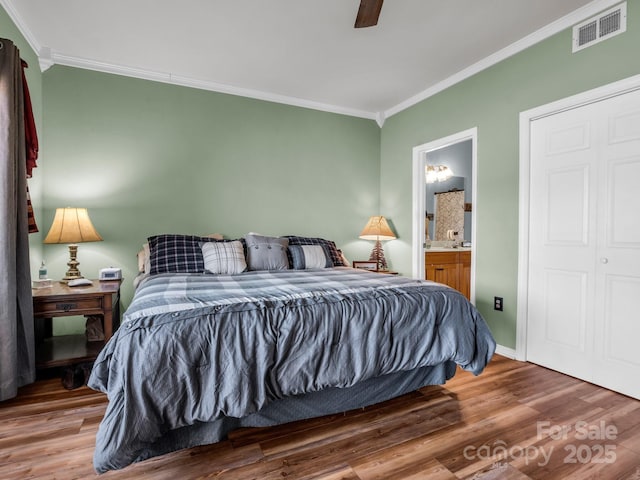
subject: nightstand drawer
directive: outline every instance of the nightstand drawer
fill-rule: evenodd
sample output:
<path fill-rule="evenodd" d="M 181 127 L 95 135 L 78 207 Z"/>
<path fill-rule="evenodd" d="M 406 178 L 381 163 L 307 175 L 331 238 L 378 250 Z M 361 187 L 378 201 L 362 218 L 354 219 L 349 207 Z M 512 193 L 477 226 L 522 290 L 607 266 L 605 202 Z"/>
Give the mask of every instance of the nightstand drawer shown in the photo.
<path fill-rule="evenodd" d="M 103 297 L 95 297 L 91 298 L 83 298 L 51 299 L 45 301 L 41 300 L 34 305 L 34 316 L 40 316 L 47 317 L 63 315 L 72 315 L 76 313 L 80 315 L 84 315 L 91 310 L 102 310 L 103 306 Z"/>

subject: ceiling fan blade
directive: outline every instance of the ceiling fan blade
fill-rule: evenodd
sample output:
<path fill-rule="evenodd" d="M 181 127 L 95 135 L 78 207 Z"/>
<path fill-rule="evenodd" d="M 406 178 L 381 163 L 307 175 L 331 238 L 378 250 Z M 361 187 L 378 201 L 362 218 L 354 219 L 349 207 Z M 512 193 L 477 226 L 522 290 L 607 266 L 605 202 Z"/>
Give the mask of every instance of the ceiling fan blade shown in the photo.
<path fill-rule="evenodd" d="M 361 0 L 355 23 L 355 28 L 361 28 L 374 26 L 378 23 L 378 19 L 382 8 L 383 0 Z"/>

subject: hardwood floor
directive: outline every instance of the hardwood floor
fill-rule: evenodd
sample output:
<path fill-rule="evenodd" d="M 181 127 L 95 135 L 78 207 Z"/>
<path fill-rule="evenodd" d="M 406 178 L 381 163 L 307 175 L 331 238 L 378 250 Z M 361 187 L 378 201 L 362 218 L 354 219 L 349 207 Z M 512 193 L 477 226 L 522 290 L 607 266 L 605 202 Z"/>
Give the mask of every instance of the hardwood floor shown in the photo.
<path fill-rule="evenodd" d="M 635 400 L 540 367 L 496 356 L 483 374 L 477 377 L 461 371 L 444 386 L 431 386 L 379 405 L 356 411 L 269 428 L 239 430 L 229 440 L 213 445 L 179 451 L 100 476 L 105 479 L 284 479 L 370 480 L 417 479 L 449 480 L 594 479 L 640 480 L 640 401 Z M 71 391 L 63 389 L 58 379 L 39 381 L 22 389 L 16 399 L 0 403 L 0 479 L 77 479 L 98 478 L 91 466 L 95 434 L 106 405 L 106 397 L 85 387 Z"/>

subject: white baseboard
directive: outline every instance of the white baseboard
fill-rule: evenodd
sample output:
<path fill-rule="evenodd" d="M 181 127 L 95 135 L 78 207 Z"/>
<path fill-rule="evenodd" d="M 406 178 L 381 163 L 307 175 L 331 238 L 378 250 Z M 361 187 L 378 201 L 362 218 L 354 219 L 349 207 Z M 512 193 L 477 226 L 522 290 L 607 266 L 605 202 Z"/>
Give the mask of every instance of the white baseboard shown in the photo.
<path fill-rule="evenodd" d="M 515 350 L 501 345 L 497 345 L 495 353 L 509 358 L 512 359 L 516 359 L 516 352 Z"/>

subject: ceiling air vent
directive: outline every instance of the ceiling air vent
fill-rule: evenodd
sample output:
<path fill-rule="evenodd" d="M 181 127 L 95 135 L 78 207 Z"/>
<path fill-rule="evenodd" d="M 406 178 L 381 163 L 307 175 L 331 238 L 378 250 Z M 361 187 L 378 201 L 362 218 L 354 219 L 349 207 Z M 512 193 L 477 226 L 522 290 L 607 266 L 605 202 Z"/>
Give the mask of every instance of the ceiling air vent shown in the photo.
<path fill-rule="evenodd" d="M 627 4 L 625 2 L 579 24 L 573 27 L 573 53 L 612 37 L 626 31 L 627 9 Z"/>

